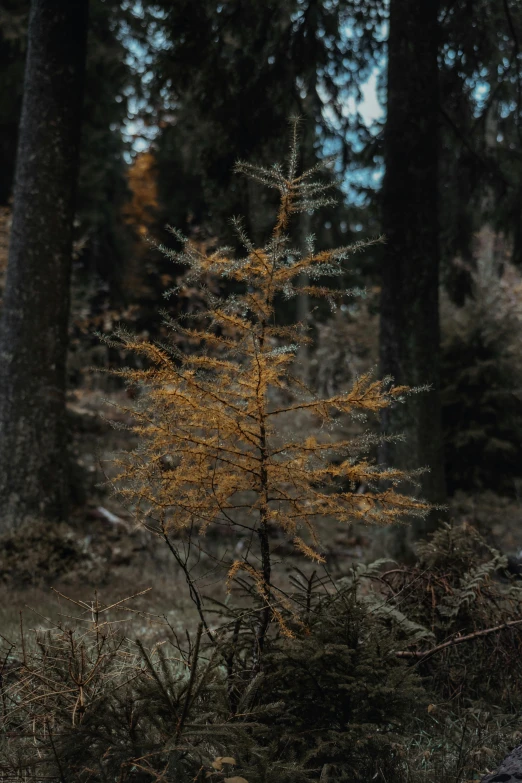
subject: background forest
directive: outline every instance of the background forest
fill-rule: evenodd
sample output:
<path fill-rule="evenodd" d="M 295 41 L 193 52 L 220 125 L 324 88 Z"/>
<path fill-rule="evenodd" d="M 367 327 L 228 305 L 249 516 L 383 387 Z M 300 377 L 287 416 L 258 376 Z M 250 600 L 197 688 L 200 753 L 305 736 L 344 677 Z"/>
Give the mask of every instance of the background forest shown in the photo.
<path fill-rule="evenodd" d="M 4 779 L 211 781 L 478 781 L 522 739 L 520 683 L 522 535 L 522 6 L 518 0 L 121 0 L 0 0 L 0 764 Z M 287 505 L 275 511 L 273 486 Z M 185 431 L 203 433 L 186 448 Z M 227 447 L 240 463 L 222 461 Z M 35 615 L 19 619 L 28 604 Z"/>

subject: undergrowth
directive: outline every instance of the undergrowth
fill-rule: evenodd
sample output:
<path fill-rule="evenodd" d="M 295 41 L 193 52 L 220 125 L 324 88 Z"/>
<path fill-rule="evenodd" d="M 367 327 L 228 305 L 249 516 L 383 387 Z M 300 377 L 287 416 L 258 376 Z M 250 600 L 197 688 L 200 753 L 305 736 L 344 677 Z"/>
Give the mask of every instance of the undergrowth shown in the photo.
<path fill-rule="evenodd" d="M 382 561 L 354 568 L 350 576 L 334 582 L 325 571 L 308 575 L 296 569 L 286 622 L 293 632 L 291 639 L 279 629 L 267 642 L 263 670 L 252 676 L 251 653 L 255 632 L 250 609 L 232 602 L 217 606 L 221 627 L 210 639 L 202 629 L 182 640 L 166 627 L 161 641 L 151 648 L 118 632 L 118 616 L 128 604 L 123 601 L 107 607 L 99 601 L 71 602 L 71 617 L 42 631 L 24 631 L 14 640 L 2 639 L 0 773 L 5 780 L 108 781 L 226 781 L 230 783 L 321 781 L 430 781 L 464 783 L 493 768 L 522 737 L 520 721 L 520 607 L 522 588 L 502 573 L 504 562 L 469 525 L 454 529 L 447 526 L 420 549 L 418 565 L 402 568 Z"/>

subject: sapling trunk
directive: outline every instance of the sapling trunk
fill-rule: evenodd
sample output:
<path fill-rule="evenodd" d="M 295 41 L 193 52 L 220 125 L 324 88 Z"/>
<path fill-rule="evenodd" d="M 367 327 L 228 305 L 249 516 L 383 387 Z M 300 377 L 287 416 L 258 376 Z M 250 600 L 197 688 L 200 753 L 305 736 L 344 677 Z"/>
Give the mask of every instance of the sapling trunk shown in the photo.
<path fill-rule="evenodd" d="M 262 588 L 262 596 L 263 606 L 261 610 L 256 630 L 254 656 L 254 670 L 259 671 L 261 667 L 261 658 L 264 646 L 266 635 L 270 624 L 271 616 L 271 608 L 270 604 L 271 594 L 270 586 L 271 572 L 271 561 L 267 522 L 261 514 L 258 530 L 258 536 L 260 544 L 263 583 Z"/>
<path fill-rule="evenodd" d="M 255 647 L 253 655 L 254 665 L 254 671 L 259 671 L 261 667 L 261 658 L 265 640 L 271 618 L 270 598 L 271 564 L 267 517 L 269 493 L 267 463 L 268 452 L 267 447 L 267 439 L 265 419 L 265 400 L 260 398 L 259 403 L 260 451 L 260 495 L 262 499 L 258 528 L 258 535 L 260 546 L 262 581 L 262 596 L 263 606 L 261 610 L 256 630 Z M 260 350 L 264 348 L 265 334 L 265 326 L 263 322 L 260 340 Z"/>

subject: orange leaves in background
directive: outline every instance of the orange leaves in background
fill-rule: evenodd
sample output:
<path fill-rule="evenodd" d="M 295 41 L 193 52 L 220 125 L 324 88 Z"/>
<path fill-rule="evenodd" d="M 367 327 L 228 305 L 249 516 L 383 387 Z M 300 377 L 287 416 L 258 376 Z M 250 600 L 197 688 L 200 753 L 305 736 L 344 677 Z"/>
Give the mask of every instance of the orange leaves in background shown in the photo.
<path fill-rule="evenodd" d="M 153 223 L 158 206 L 157 182 L 155 170 L 156 164 L 153 153 L 149 152 L 144 152 L 137 155 L 128 172 L 128 183 L 131 194 L 131 199 L 125 207 L 123 213 L 126 221 L 132 225 L 140 236 L 145 236 Z"/>

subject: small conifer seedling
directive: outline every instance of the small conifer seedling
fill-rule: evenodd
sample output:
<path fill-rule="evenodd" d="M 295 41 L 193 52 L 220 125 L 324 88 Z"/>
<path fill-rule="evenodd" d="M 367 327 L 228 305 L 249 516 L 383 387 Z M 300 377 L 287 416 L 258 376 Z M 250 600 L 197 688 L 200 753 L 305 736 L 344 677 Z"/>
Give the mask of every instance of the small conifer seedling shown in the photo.
<path fill-rule="evenodd" d="M 322 279 L 342 276 L 346 260 L 363 245 L 316 251 L 312 236 L 302 252 L 293 247 L 287 232 L 292 216 L 331 203 L 327 193 L 329 186 L 315 180 L 319 167 L 298 174 L 298 122 L 294 123 L 288 164 L 265 168 L 239 162 L 235 170 L 279 191 L 279 208 L 272 233 L 264 247 L 256 247 L 247 237 L 240 219 L 232 220 L 245 254 L 236 258 L 227 247 L 210 252 L 170 228 L 182 247 L 180 252 L 158 246 L 167 257 L 188 267 L 186 285 L 203 284 L 209 275 L 221 278 L 233 292 L 220 297 L 205 290 L 207 307 L 194 324 L 164 316 L 167 327 L 184 338 L 183 351 L 175 339 L 168 345 L 139 340 L 121 329 L 107 340 L 145 358 L 145 369 L 124 368 L 113 372 L 141 390 L 132 409 L 133 431 L 139 441 L 138 447 L 117 459 L 118 473 L 113 484 L 143 524 L 164 534 L 200 535 L 215 523 L 226 524 L 252 537 L 245 556 L 228 564 L 230 580 L 242 572 L 252 578 L 260 605 L 256 630 L 256 654 L 259 658 L 270 622 L 282 618 L 276 586 L 272 582 L 270 528 L 280 528 L 304 557 L 323 562 L 317 531 L 317 520 L 390 524 L 410 515 L 425 516 L 430 508 L 425 502 L 398 492 L 397 486 L 412 475 L 373 463 L 367 455 L 373 437 L 335 440 L 333 432 L 339 414 L 370 415 L 403 399 L 410 389 L 393 386 L 391 379 L 377 380 L 369 375 L 360 376 L 349 390 L 321 400 L 294 375 L 295 358 L 300 344 L 308 340 L 301 324 L 281 325 L 276 319 L 276 302 L 303 294 L 328 299 L 333 305 L 349 292 L 322 285 Z M 286 436 L 280 422 L 309 413 L 326 437 L 295 429 Z"/>

